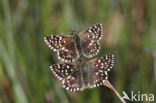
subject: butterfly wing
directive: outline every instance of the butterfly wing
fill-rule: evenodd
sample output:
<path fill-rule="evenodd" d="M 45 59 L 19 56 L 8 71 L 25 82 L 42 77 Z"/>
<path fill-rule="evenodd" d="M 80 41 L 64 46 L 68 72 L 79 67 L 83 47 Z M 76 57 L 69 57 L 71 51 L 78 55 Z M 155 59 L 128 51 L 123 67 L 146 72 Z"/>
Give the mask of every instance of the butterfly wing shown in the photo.
<path fill-rule="evenodd" d="M 50 67 L 52 74 L 56 76 L 56 78 L 58 78 L 60 80 L 64 79 L 66 77 L 71 74 L 74 70 L 73 65 L 65 63 L 66 64 L 54 64 L 50 66 Z"/>
<path fill-rule="evenodd" d="M 114 55 L 109 54 L 109 55 L 102 56 L 101 58 L 97 58 L 92 60 L 88 62 L 89 67 L 90 65 L 91 72 L 88 83 L 91 88 L 98 86 L 103 85 L 103 84 L 105 81 L 106 79 L 107 81 L 108 75 L 107 77 L 107 72 L 110 71 L 110 68 L 111 70 L 114 64 Z"/>
<path fill-rule="evenodd" d="M 84 56 L 88 58 L 95 56 L 98 54 L 100 47 L 98 42 L 96 41 L 90 40 L 88 39 L 84 40 L 84 38 L 82 42 L 82 46 L 83 50 L 82 48 L 83 54 Z"/>
<path fill-rule="evenodd" d="M 45 36 L 44 39 L 46 43 L 49 47 L 50 48 L 54 51 L 58 51 L 64 47 L 64 45 L 70 41 L 71 41 L 72 37 L 67 37 L 59 35 L 47 35 L 49 36 Z"/>
<path fill-rule="evenodd" d="M 78 67 L 72 63 L 66 63 L 64 64 L 55 64 L 51 66 L 50 67 L 53 74 L 60 80 L 62 80 L 63 87 L 67 90 L 70 91 L 78 91 L 83 89 L 83 83 L 81 79 L 80 70 L 76 68 Z"/>
<path fill-rule="evenodd" d="M 81 42 L 84 56 L 90 58 L 88 57 L 92 57 L 96 55 L 97 55 L 97 52 L 98 54 L 100 48 L 99 43 L 98 41 L 102 38 L 103 34 L 103 28 L 102 24 L 96 23 L 98 24 L 96 24 L 92 26 L 86 30 L 82 32 L 79 33 L 79 35 Z"/>
<path fill-rule="evenodd" d="M 79 57 L 79 53 L 78 52 L 74 41 L 71 41 L 69 42 L 65 45 L 64 46 L 62 49 L 57 52 L 58 57 L 61 61 L 70 62 L 75 62 Z"/>
<path fill-rule="evenodd" d="M 88 38 L 88 39 L 97 41 L 101 39 L 103 35 L 103 28 L 102 24 L 97 23 L 97 24 L 92 25 L 92 26 L 80 33 L 81 37 L 84 38 Z"/>
<path fill-rule="evenodd" d="M 83 63 L 83 62 L 78 65 L 74 63 L 78 63 L 77 62 L 71 63 L 59 64 L 55 64 L 51 66 L 50 67 L 53 74 L 60 80 L 62 80 L 63 87 L 67 90 L 70 91 L 75 91 L 84 90 L 82 89 L 86 88 L 86 84 L 91 88 L 98 86 L 103 85 L 103 84 L 108 77 L 107 74 L 107 72 L 111 70 L 114 64 L 114 55 L 109 55 L 111 54 L 107 55 L 106 55 L 100 58 L 96 58 L 87 62 L 87 64 L 86 69 L 84 67 L 85 64 L 86 66 L 86 63 Z M 82 72 L 81 70 L 80 72 L 80 67 L 82 71 L 83 69 L 84 71 Z M 87 69 L 86 73 L 84 73 L 85 69 L 86 71 Z M 83 74 L 87 74 L 85 75 Z M 84 80 L 85 79 L 87 80 Z"/>
<path fill-rule="evenodd" d="M 63 82 L 63 86 L 66 90 L 71 91 L 77 91 L 85 89 L 84 88 L 82 78 L 81 80 L 81 75 L 79 70 L 72 72 L 70 75 L 63 79 L 62 84 Z"/>
<path fill-rule="evenodd" d="M 53 51 L 57 51 L 57 55 L 60 60 L 62 61 L 69 62 L 76 61 L 79 57 L 79 52 L 78 54 L 77 49 L 75 43 L 72 39 L 72 37 L 68 36 L 70 37 L 58 35 L 49 35 L 44 38 L 44 39 L 46 43 Z"/>

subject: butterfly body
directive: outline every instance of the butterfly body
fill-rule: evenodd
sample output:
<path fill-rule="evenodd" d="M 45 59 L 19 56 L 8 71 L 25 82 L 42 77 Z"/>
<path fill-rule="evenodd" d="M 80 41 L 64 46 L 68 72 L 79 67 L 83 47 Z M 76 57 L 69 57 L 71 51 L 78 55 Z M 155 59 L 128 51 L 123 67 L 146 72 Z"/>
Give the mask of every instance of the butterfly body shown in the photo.
<path fill-rule="evenodd" d="M 93 71 L 89 68 L 88 64 L 85 64 L 83 68 L 83 75 L 82 73 L 83 79 L 82 78 L 84 86 L 85 87 L 87 88 L 89 84 L 89 79 L 91 76 L 91 71 Z"/>
<path fill-rule="evenodd" d="M 82 56 L 89 58 L 94 56 L 98 53 L 100 48 L 99 44 L 99 40 L 100 40 L 103 34 L 102 26 L 103 25 L 98 23 L 85 30 L 81 32 L 72 32 L 72 35 L 68 36 L 60 35 L 49 35 L 44 38 L 45 40 L 45 41 L 52 50 L 57 52 L 58 59 L 65 62 L 74 62 L 76 61 Z"/>
<path fill-rule="evenodd" d="M 83 85 L 83 87 L 88 87 L 89 78 L 91 73 L 91 69 L 89 67 L 88 69 L 88 64 L 85 62 L 87 61 L 83 62 L 84 63 L 81 62 L 79 66 L 75 67 L 78 69 L 80 78 Z"/>
<path fill-rule="evenodd" d="M 83 55 L 83 51 L 80 37 L 79 38 L 78 32 L 74 31 L 72 32 L 73 38 L 74 43 L 75 41 L 75 45 L 77 49 L 78 53 L 78 55 L 82 56 Z M 79 58 L 80 58 L 80 57 L 79 56 Z"/>

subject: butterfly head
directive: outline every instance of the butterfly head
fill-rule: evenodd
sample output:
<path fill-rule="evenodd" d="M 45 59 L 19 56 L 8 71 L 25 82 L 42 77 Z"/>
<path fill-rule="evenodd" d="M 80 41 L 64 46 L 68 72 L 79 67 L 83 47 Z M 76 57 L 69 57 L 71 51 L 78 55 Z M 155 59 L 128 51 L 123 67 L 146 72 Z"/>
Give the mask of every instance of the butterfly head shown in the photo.
<path fill-rule="evenodd" d="M 74 36 L 78 34 L 78 31 L 77 31 L 73 29 L 72 31 L 71 29 L 71 35 Z"/>

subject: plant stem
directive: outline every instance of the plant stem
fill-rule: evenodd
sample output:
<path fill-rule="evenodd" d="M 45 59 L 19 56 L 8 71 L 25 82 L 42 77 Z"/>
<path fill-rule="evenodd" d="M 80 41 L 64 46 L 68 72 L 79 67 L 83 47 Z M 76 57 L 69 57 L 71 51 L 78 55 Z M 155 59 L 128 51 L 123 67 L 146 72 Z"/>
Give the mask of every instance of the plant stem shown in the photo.
<path fill-rule="evenodd" d="M 103 85 L 109 88 L 115 93 L 122 102 L 122 103 L 126 103 L 126 102 L 120 95 L 117 91 L 107 79 L 103 84 L 105 84 Z"/>

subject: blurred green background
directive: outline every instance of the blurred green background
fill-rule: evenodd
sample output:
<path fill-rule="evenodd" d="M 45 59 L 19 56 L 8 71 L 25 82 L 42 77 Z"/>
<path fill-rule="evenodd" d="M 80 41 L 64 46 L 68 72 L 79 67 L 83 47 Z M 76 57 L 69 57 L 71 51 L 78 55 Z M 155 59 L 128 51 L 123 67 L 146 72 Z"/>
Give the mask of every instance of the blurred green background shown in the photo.
<path fill-rule="evenodd" d="M 0 103 L 121 103 L 115 94 L 105 86 L 92 89 L 87 89 L 81 92 L 71 93 L 63 89 L 61 84 L 51 73 L 49 67 L 52 64 L 59 62 L 56 57 L 56 53 L 51 51 L 45 43 L 43 39 L 45 35 L 64 33 L 70 35 L 72 28 L 79 31 L 83 30 L 96 23 L 102 23 L 104 27 L 104 34 L 103 38 L 100 42 L 101 49 L 99 54 L 96 57 L 110 53 L 115 55 L 115 68 L 109 72 L 109 80 L 122 96 L 122 91 L 125 91 L 129 96 L 131 91 L 150 94 L 156 94 L 156 4 L 156 0 L 0 0 Z M 147 101 L 137 102 L 135 103 L 151 103 Z"/>

